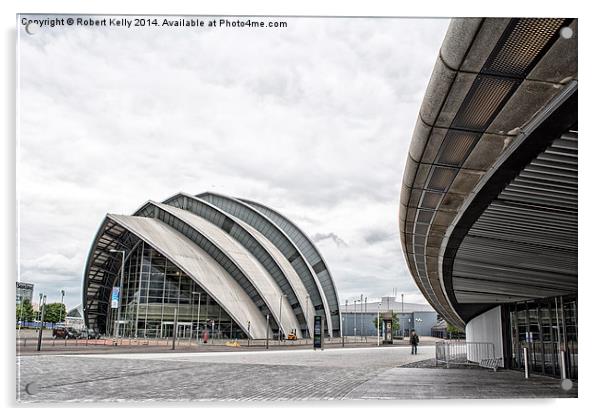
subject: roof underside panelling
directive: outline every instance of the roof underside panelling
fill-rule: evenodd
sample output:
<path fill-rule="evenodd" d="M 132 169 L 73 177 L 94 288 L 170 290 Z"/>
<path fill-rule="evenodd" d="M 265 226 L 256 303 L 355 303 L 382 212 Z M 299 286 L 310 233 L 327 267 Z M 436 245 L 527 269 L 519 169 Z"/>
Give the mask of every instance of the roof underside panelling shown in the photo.
<path fill-rule="evenodd" d="M 577 292 L 577 260 L 578 220 L 577 201 L 578 197 L 577 176 L 577 132 L 573 131 L 564 134 L 533 160 L 501 193 L 482 214 L 471 228 L 457 252 L 453 270 L 453 287 L 457 301 L 461 303 L 479 303 L 504 302 Z"/>

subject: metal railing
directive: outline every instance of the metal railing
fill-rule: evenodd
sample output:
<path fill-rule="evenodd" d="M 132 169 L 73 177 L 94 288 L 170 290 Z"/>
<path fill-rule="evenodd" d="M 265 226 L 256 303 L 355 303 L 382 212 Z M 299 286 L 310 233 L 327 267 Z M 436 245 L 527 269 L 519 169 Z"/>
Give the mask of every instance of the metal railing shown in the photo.
<path fill-rule="evenodd" d="M 104 337 L 97 339 L 76 338 L 78 339 L 51 338 L 47 337 L 42 339 L 41 345 L 42 349 L 51 347 L 60 348 L 58 347 L 66 348 L 92 347 L 133 346 L 148 346 L 167 347 L 171 346 L 173 342 L 173 338 L 141 338 L 119 337 L 120 338 Z M 198 347 L 223 346 L 230 342 L 238 341 L 241 346 L 258 347 L 263 347 L 267 344 L 265 339 L 256 339 L 252 340 L 242 339 L 219 338 L 209 339 L 206 344 L 201 340 L 198 341 L 194 338 L 177 338 L 175 345 L 179 347 Z M 276 339 L 269 340 L 269 347 L 304 345 L 308 345 L 312 343 L 312 339 L 305 338 L 296 340 L 284 340 L 280 341 Z M 16 344 L 17 348 L 34 348 L 37 342 L 37 338 L 16 338 Z M 325 338 L 323 342 L 328 345 L 334 345 L 342 343 L 340 338 Z"/>
<path fill-rule="evenodd" d="M 435 346 L 436 354 L 436 365 L 443 364 L 449 368 L 452 365 L 478 365 L 483 360 L 496 358 L 494 344 L 489 342 L 468 342 L 464 340 L 449 340 L 436 342 Z"/>

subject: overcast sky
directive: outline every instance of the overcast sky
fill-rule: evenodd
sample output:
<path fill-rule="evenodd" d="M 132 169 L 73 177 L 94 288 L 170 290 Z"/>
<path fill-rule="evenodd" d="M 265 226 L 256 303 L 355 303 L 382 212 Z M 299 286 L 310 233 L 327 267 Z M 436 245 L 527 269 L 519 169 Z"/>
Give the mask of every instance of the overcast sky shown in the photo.
<path fill-rule="evenodd" d="M 394 287 L 409 302 L 426 303 L 409 274 L 400 246 L 397 217 L 401 178 L 417 113 L 449 21 L 444 19 L 331 19 L 288 18 L 286 29 L 125 29 L 61 27 L 43 29 L 30 36 L 20 29 L 19 49 L 19 127 L 17 187 L 19 203 L 20 281 L 33 283 L 48 296 L 50 301 L 59 300 L 59 290 L 65 288 L 68 308 L 80 303 L 84 265 L 95 233 L 106 213 L 130 214 L 148 200 L 160 201 L 180 191 L 196 194 L 208 190 L 255 200 L 278 210 L 295 222 L 316 242 L 332 272 L 341 302 L 363 294 L 373 298 L 392 294 Z"/>

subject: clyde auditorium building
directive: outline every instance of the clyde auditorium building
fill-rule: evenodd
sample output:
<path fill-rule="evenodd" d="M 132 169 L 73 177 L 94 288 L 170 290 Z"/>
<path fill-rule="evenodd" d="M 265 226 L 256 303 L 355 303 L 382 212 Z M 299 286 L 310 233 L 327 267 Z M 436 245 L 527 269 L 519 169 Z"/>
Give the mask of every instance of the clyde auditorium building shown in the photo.
<path fill-rule="evenodd" d="M 576 379 L 578 374 L 577 311 L 578 130 L 577 23 L 577 19 L 467 18 L 453 20 L 441 47 L 419 114 L 407 158 L 401 194 L 400 222 L 401 242 L 410 271 L 427 300 L 449 323 L 465 329 L 467 342 L 490 343 L 505 367 L 520 369 L 527 365 L 532 372 Z"/>
<path fill-rule="evenodd" d="M 340 335 L 340 316 L 338 298 L 332 277 L 325 262 L 312 242 L 295 224 L 274 210 L 258 203 L 207 192 L 196 196 L 180 193 L 161 203 L 149 201 L 132 215 L 107 215 L 99 228 L 86 264 L 83 293 L 84 314 L 86 325 L 107 334 L 113 334 L 116 327 L 121 336 L 144 337 L 167 337 L 173 335 L 175 310 L 177 309 L 176 329 L 181 337 L 195 336 L 212 325 L 215 337 L 263 339 L 293 332 L 299 338 L 312 337 L 314 315 L 322 316 L 325 336 L 336 337 Z M 112 289 L 119 286 L 123 257 L 124 271 L 120 311 L 111 307 Z"/>

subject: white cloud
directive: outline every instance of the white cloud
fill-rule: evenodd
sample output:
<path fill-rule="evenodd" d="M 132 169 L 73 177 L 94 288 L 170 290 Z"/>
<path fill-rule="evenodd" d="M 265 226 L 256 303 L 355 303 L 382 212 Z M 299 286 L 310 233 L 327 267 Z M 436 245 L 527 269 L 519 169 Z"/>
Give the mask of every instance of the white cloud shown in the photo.
<path fill-rule="evenodd" d="M 58 28 L 19 38 L 20 100 L 18 182 L 20 218 L 21 280 L 30 279 L 40 290 L 57 291 L 58 285 L 71 285 L 68 302 L 79 303 L 83 267 L 95 232 L 106 212 L 131 213 L 147 199 L 161 200 L 179 191 L 198 193 L 209 190 L 256 200 L 285 213 L 310 235 L 336 235 L 348 245 L 331 244 L 332 240 L 319 241 L 342 299 L 363 293 L 375 297 L 391 293 L 394 287 L 420 299 L 419 293 L 407 270 L 399 244 L 397 217 L 400 181 L 414 122 L 448 22 L 442 19 L 298 19 L 288 19 L 289 28 L 276 30 L 118 30 Z"/>

